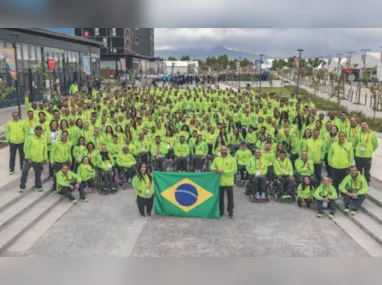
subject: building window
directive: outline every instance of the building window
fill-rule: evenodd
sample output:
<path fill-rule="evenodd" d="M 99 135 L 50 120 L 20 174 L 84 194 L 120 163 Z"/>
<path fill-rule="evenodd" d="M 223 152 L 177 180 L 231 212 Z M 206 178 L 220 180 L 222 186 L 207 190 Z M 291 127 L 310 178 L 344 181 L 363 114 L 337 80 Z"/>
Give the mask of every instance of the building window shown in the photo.
<path fill-rule="evenodd" d="M 114 48 L 113 51 L 115 53 L 117 53 L 117 49 Z"/>
<path fill-rule="evenodd" d="M 112 36 L 116 36 L 116 28 L 112 28 Z"/>
<path fill-rule="evenodd" d="M 99 36 L 99 28 L 95 28 L 94 30 L 95 32 L 95 36 Z"/>

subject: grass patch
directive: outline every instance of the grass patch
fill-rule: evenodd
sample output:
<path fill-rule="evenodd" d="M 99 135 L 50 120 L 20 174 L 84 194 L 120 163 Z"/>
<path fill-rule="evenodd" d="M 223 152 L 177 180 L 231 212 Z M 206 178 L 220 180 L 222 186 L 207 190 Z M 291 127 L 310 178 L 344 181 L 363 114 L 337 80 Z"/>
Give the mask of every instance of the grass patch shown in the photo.
<path fill-rule="evenodd" d="M 328 99 L 317 96 L 310 93 L 305 89 L 300 87 L 299 92 L 300 96 L 304 102 L 308 97 L 312 99 L 318 109 L 324 111 L 329 112 L 331 111 L 336 112 L 337 116 L 339 116 L 341 111 L 346 111 L 348 114 L 349 120 L 352 116 L 356 117 L 359 123 L 364 121 L 367 122 L 370 128 L 371 129 L 377 132 L 382 132 L 382 118 L 376 118 L 374 119 L 359 111 L 351 111 L 346 107 L 341 104 L 337 107 L 337 103 Z M 279 95 L 281 90 L 281 96 L 288 96 L 292 93 L 296 93 L 295 92 L 296 87 L 292 85 L 281 88 L 282 87 L 272 87 L 269 92 L 267 87 L 262 88 L 262 92 L 275 93 Z M 254 92 L 259 92 L 259 88 L 253 88 Z"/>

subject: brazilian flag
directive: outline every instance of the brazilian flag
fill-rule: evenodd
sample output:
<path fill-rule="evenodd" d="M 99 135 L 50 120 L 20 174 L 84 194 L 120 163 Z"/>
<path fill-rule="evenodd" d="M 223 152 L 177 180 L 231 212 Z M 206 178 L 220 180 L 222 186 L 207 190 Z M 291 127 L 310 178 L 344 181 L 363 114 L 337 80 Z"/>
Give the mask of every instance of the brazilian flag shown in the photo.
<path fill-rule="evenodd" d="M 211 218 L 219 218 L 219 184 L 220 178 L 218 174 L 214 173 L 183 173 L 161 172 L 154 172 L 155 206 L 156 214 L 163 215 L 188 217 Z"/>

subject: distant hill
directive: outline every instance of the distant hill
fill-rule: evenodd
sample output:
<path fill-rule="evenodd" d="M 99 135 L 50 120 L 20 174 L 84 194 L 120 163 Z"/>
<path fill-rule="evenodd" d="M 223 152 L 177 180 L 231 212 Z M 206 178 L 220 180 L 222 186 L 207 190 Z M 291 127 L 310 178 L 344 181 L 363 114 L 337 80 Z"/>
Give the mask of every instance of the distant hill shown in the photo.
<path fill-rule="evenodd" d="M 226 48 L 222 46 L 220 46 L 213 48 L 192 48 L 178 49 L 156 50 L 155 53 L 155 57 L 161 57 L 165 59 L 171 56 L 175 56 L 179 60 L 181 56 L 186 55 L 190 56 L 191 60 L 194 59 L 199 59 L 204 60 L 208 57 L 213 57 L 213 56 L 217 57 L 220 55 L 226 54 L 230 60 L 241 57 L 242 59 L 246 58 L 253 62 L 260 59 L 259 55 L 251 53 L 244 52 L 236 50 L 231 50 Z M 262 60 L 269 58 L 265 55 Z"/>

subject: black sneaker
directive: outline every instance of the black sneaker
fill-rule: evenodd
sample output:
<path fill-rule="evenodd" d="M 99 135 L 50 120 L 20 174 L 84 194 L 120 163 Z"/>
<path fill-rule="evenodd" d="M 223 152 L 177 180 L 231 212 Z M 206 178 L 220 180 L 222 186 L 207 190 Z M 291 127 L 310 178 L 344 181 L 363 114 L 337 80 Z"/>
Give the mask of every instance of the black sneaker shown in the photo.
<path fill-rule="evenodd" d="M 233 214 L 229 214 L 229 218 L 232 219 L 233 218 Z"/>
<path fill-rule="evenodd" d="M 141 215 L 141 217 L 147 217 L 145 215 Z"/>

